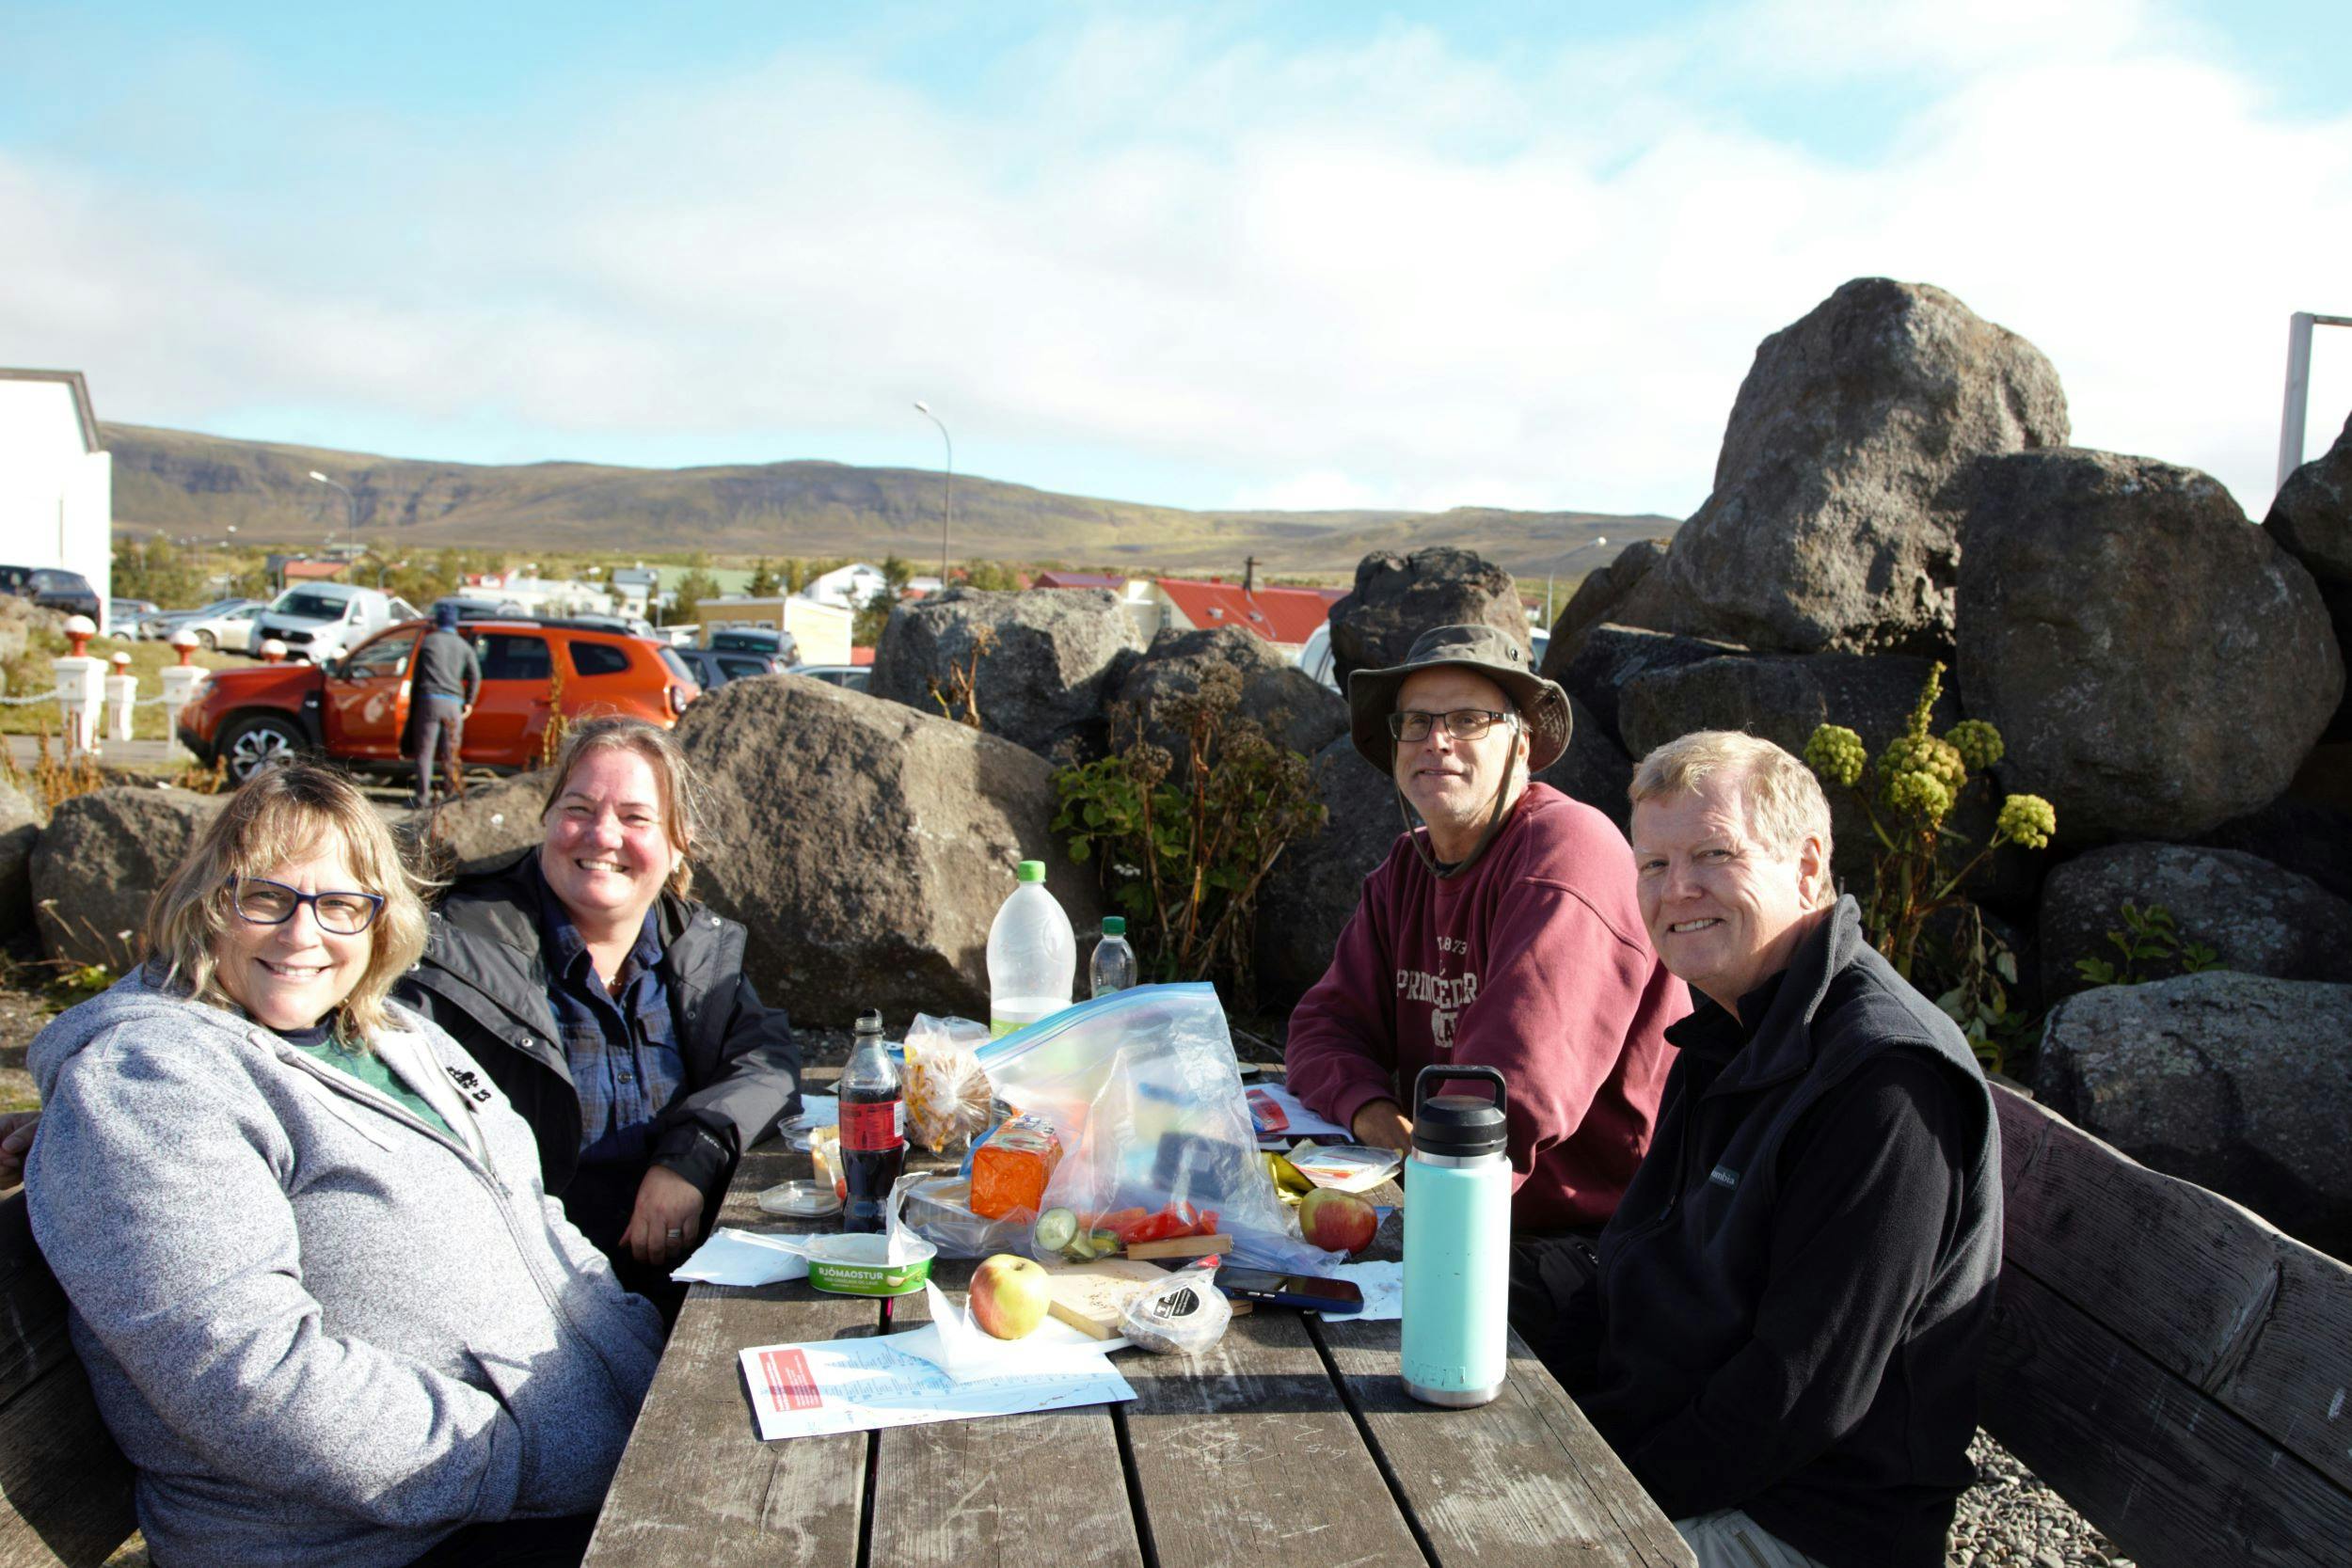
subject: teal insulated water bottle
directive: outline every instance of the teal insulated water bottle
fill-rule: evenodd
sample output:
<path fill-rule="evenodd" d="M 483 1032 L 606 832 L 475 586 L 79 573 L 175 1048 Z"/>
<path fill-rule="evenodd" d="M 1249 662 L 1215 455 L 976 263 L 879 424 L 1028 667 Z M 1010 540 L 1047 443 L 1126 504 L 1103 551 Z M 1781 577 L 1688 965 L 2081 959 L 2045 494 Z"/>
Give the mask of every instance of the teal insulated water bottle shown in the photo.
<path fill-rule="evenodd" d="M 1492 1068 L 1432 1065 L 1416 1078 L 1411 1156 L 1406 1161 L 1401 1373 L 1406 1393 L 1427 1403 L 1454 1407 L 1479 1406 L 1498 1397 L 1505 1377 L 1512 1180 L 1504 1147 L 1507 1089 L 1502 1074 Z M 1491 1082 L 1495 1098 L 1429 1093 L 1431 1085 L 1462 1081 Z"/>

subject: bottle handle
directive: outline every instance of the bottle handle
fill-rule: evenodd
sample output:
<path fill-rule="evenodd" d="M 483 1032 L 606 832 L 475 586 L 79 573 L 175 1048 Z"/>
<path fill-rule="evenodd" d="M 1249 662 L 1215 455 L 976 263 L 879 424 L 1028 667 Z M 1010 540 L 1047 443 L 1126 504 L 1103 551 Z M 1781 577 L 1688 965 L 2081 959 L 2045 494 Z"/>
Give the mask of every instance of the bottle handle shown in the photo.
<path fill-rule="evenodd" d="M 1420 1120 L 1423 1104 L 1428 1098 L 1433 1080 L 1439 1085 L 1457 1080 L 1481 1081 L 1492 1084 L 1496 1106 L 1507 1116 L 1508 1101 L 1506 1081 L 1499 1069 L 1485 1066 L 1460 1066 L 1446 1064 L 1431 1064 L 1421 1070 L 1415 1079 L 1413 1112 L 1416 1123 Z"/>

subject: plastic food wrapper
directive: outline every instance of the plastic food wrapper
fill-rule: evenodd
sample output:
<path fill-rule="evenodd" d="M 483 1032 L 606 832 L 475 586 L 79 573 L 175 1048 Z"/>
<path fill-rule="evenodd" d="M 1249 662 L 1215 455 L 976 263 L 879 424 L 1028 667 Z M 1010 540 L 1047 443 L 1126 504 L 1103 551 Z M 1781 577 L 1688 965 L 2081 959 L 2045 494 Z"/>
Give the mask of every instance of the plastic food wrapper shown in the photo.
<path fill-rule="evenodd" d="M 953 1175 L 929 1175 L 907 1179 L 903 1209 L 905 1227 L 934 1245 L 943 1257 L 978 1259 L 1000 1253 L 1025 1253 L 1033 1216 L 1021 1212 L 1002 1220 L 989 1220 L 970 1210 L 968 1180 Z"/>
<path fill-rule="evenodd" d="M 957 1151 L 991 1124 L 992 1083 L 975 1053 L 989 1037 L 988 1026 L 975 1021 L 916 1014 L 904 1038 L 905 1101 L 909 1136 L 923 1148 L 944 1152 Z"/>
<path fill-rule="evenodd" d="M 1134 1346 L 1153 1354 L 1198 1355 L 1214 1347 L 1223 1337 L 1233 1316 L 1229 1300 L 1214 1284 L 1215 1259 L 1172 1272 L 1166 1284 L 1152 1288 L 1125 1304 L 1120 1317 L 1120 1333 Z"/>
<path fill-rule="evenodd" d="M 1123 1212 L 1216 1213 L 1216 1228 L 1232 1237 L 1234 1260 L 1287 1272 L 1320 1273 L 1332 1258 L 1303 1242 L 1262 1160 L 1222 1008 L 1213 985 L 1196 984 L 1140 986 L 1087 1002 L 988 1044 L 977 1053 L 1000 1097 L 1022 1114 L 1043 1118 L 1059 1135 L 1063 1154 L 1044 1190 L 1043 1207 L 1070 1209 L 1084 1225 Z"/>

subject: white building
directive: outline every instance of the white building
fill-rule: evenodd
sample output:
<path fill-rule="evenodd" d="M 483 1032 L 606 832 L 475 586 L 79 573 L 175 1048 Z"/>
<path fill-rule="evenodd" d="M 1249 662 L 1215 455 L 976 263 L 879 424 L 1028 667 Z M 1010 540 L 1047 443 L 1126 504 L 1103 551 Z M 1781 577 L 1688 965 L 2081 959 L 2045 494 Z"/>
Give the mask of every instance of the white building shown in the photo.
<path fill-rule="evenodd" d="M 802 597 L 855 610 L 861 609 L 888 586 L 888 579 L 879 568 L 866 562 L 854 562 L 826 573 L 809 581 L 801 591 Z"/>
<path fill-rule="evenodd" d="M 90 399 L 81 372 L 0 368 L 0 563 L 65 569 L 80 573 L 93 585 L 103 607 L 111 595 L 111 454 L 102 449 Z"/>
<path fill-rule="evenodd" d="M 545 579 L 530 569 L 520 569 L 512 572 L 482 574 L 468 580 L 516 603 L 533 615 L 559 617 L 579 614 L 611 615 L 614 612 L 614 596 L 599 584 L 570 579 Z"/>

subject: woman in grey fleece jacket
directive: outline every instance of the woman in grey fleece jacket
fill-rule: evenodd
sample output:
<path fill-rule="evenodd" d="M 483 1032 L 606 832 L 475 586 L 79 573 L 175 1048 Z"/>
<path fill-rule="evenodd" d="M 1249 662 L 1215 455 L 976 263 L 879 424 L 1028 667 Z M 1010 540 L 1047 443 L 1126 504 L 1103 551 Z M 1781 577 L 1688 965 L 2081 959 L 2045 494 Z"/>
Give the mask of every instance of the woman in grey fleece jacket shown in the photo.
<path fill-rule="evenodd" d="M 35 1234 L 73 1307 L 70 1328 L 109 1430 L 135 1467 L 139 1524 L 161 1564 L 401 1564 L 501 1560 L 522 1520 L 563 1520 L 580 1540 L 609 1481 L 659 1356 L 660 1323 L 544 1194 L 532 1133 L 445 1033 L 385 998 L 421 946 L 425 915 L 379 816 L 342 776 L 299 765 L 265 770 L 234 798 L 155 899 L 144 968 L 52 1022 L 30 1050 L 46 1109 L 27 1188 Z"/>

